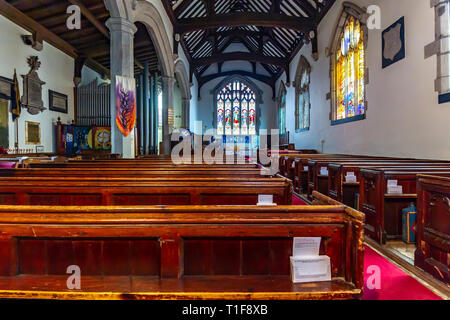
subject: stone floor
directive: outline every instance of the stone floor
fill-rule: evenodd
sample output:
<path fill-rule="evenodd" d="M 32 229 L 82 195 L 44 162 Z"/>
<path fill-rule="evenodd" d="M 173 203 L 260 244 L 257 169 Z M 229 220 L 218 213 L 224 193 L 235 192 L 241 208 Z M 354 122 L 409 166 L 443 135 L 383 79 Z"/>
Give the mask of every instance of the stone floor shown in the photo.
<path fill-rule="evenodd" d="M 405 258 L 405 260 L 412 264 L 414 264 L 414 252 L 416 248 L 416 246 L 414 243 L 410 244 L 406 243 L 402 241 L 389 241 L 386 243 L 386 247 Z"/>

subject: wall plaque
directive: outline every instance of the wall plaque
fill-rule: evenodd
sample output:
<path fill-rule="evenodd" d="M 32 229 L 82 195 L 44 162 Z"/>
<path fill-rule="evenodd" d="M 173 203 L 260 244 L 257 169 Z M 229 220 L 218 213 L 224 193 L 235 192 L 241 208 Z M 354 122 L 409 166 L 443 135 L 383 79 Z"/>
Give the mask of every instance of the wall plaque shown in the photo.
<path fill-rule="evenodd" d="M 26 108 L 30 114 L 35 115 L 42 111 L 46 109 L 44 106 L 42 98 L 42 87 L 45 83 L 38 77 L 37 71 L 41 64 L 37 56 L 30 56 L 27 61 L 31 69 L 28 74 L 22 75 L 23 79 L 23 89 L 22 106 Z"/>
<path fill-rule="evenodd" d="M 40 145 L 41 143 L 41 136 L 40 125 L 39 123 L 26 121 L 25 126 L 25 143 L 28 145 Z"/>

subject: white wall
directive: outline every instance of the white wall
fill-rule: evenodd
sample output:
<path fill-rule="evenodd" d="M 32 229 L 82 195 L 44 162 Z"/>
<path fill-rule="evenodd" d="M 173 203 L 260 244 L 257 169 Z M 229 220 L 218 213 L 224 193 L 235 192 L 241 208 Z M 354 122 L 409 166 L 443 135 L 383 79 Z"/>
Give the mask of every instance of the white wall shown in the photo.
<path fill-rule="evenodd" d="M 27 58 L 32 55 L 40 57 L 41 65 L 38 74 L 41 80 L 46 82 L 42 89 L 42 96 L 44 105 L 47 109 L 37 115 L 31 115 L 24 107 L 18 121 L 19 149 L 31 149 L 35 150 L 35 146 L 31 145 L 25 145 L 25 121 L 39 122 L 41 129 L 41 144 L 46 152 L 54 151 L 54 124 L 59 116 L 64 124 L 73 120 L 74 114 L 73 80 L 74 74 L 74 60 L 69 56 L 48 44 L 44 42 L 43 50 L 40 52 L 26 45 L 22 42 L 21 35 L 30 33 L 8 20 L 4 17 L 0 15 L 0 38 L 4 45 L 0 53 L 0 76 L 6 77 L 12 79 L 15 68 L 17 71 L 21 96 L 23 95 L 23 83 L 21 75 L 27 74 L 30 69 L 27 63 Z M 68 95 L 68 114 L 61 113 L 48 110 L 48 91 L 49 89 Z M 9 134 L 10 148 L 14 147 L 15 137 L 15 125 L 12 121 L 11 113 L 9 113 L 10 120 L 9 127 Z"/>
<path fill-rule="evenodd" d="M 443 159 L 450 159 L 450 103 L 438 104 L 438 94 L 434 89 L 434 81 L 436 77 L 436 56 L 424 60 L 424 46 L 434 41 L 434 9 L 430 8 L 429 1 L 417 0 L 379 0 L 375 3 L 381 7 L 381 30 L 370 30 L 367 53 L 367 65 L 369 69 L 369 82 L 367 89 L 368 108 L 365 120 L 331 126 L 329 118 L 330 101 L 325 98 L 330 89 L 330 60 L 325 54 L 325 50 L 328 46 L 338 18 L 342 9 L 343 0 L 338 0 L 319 26 L 318 35 L 320 57 L 317 62 L 311 58 L 311 45 L 305 45 L 293 60 L 290 67 L 291 79 L 294 79 L 300 56 L 304 55 L 312 66 L 311 81 L 311 126 L 309 132 L 295 133 L 294 105 L 295 101 L 294 87 L 287 88 L 287 127 L 291 134 L 291 142 L 295 142 L 297 148 L 313 148 L 321 151 L 321 139 L 325 140 L 323 151 L 327 153 L 338 153 Z M 405 17 L 406 58 L 382 70 L 381 47 L 382 43 L 381 32 L 404 15 Z M 373 0 L 353 0 L 354 3 L 362 7 L 374 4 Z M 285 81 L 285 74 L 277 83 L 277 93 L 281 80 Z"/>

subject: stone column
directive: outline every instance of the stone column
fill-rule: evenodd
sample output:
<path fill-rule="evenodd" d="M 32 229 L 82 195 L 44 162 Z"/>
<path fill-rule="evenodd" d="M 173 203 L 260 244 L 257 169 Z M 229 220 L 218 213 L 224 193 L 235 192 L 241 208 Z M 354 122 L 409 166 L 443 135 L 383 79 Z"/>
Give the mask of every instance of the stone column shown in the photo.
<path fill-rule="evenodd" d="M 134 78 L 134 35 L 137 29 L 133 22 L 121 17 L 110 17 L 106 24 L 110 31 L 110 51 L 111 61 L 110 65 L 111 83 L 111 131 L 112 153 L 122 154 L 122 158 L 135 158 L 134 137 L 134 131 L 130 133 L 128 137 L 124 137 L 116 125 L 116 111 L 115 98 L 116 76 L 120 76 Z"/>
<path fill-rule="evenodd" d="M 450 0 L 431 0 L 430 3 L 431 7 L 435 9 L 435 41 L 425 47 L 425 59 L 437 54 L 437 76 L 435 82 L 435 89 L 440 95 L 440 101 L 443 96 L 447 96 L 450 91 L 450 52 L 448 48 L 450 47 L 450 28 L 449 30 L 450 20 L 449 16 L 450 12 Z M 444 101 L 450 101 L 449 97 L 445 97 Z"/>
<path fill-rule="evenodd" d="M 168 111 L 169 107 L 173 108 L 173 98 L 175 79 L 174 77 L 169 77 L 163 76 L 162 79 L 162 121 L 162 132 L 163 150 L 162 154 L 166 155 L 170 155 L 170 139 L 171 139 L 169 130 L 168 117 Z"/>
<path fill-rule="evenodd" d="M 182 122 L 181 127 L 184 128 L 188 129 L 190 124 L 189 118 L 190 114 L 190 99 L 186 98 L 182 98 Z"/>
<path fill-rule="evenodd" d="M 150 129 L 151 131 L 150 122 L 150 99 L 149 101 L 150 88 L 149 67 L 148 62 L 144 64 L 144 69 L 143 73 L 144 83 L 144 118 L 143 120 L 145 125 L 144 126 L 144 153 L 145 155 L 149 154 L 150 146 Z"/>

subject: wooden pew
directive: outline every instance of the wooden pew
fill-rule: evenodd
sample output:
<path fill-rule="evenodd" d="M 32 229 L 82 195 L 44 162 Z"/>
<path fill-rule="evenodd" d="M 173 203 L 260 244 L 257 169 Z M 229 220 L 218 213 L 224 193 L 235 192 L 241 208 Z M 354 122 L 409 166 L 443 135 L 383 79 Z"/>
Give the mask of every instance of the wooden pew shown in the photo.
<path fill-rule="evenodd" d="M 389 159 L 382 157 L 379 158 L 375 157 L 368 158 L 366 157 L 332 157 L 334 158 L 322 159 L 310 159 L 307 161 L 308 173 L 308 184 L 307 188 L 308 199 L 312 200 L 312 191 L 316 190 L 317 191 L 323 194 L 328 194 L 328 175 L 321 174 L 321 169 L 325 167 L 328 171 L 328 165 L 335 162 L 342 163 L 358 161 L 368 161 L 375 162 L 382 161 L 386 161 Z"/>
<path fill-rule="evenodd" d="M 292 205 L 292 182 L 284 178 L 216 177 L 212 178 L 202 177 L 178 177 L 174 178 L 162 177 L 147 178 L 143 177 L 114 178 L 98 177 L 2 177 L 2 183 L 0 187 L 0 204 L 11 205 L 78 205 L 82 206 L 99 205 L 245 205 L 256 205 L 260 194 L 273 195 L 273 202 L 282 205 Z"/>
<path fill-rule="evenodd" d="M 384 168 L 370 169 L 362 168 L 360 171 L 360 209 L 366 216 L 366 233 L 372 238 L 381 243 L 385 243 L 387 239 L 397 239 L 401 238 L 402 227 L 401 212 L 403 208 L 408 207 L 411 202 L 416 202 L 417 197 L 416 188 L 416 180 L 417 174 L 424 174 L 450 176 L 450 168 L 443 168 L 439 170 L 433 170 L 430 168 Z M 387 194 L 387 180 L 397 180 L 399 185 L 403 186 L 403 194 Z"/>
<path fill-rule="evenodd" d="M 394 161 L 390 161 L 375 163 L 373 161 L 369 162 L 364 161 L 360 162 L 346 163 L 328 163 L 328 196 L 344 204 L 358 209 L 355 205 L 355 196 L 359 191 L 359 171 L 363 168 L 377 168 L 390 167 L 393 169 L 396 167 L 404 167 L 408 166 L 415 167 L 433 168 L 438 167 L 450 167 L 450 163 L 446 162 L 421 162 L 422 160 L 398 160 Z M 346 182 L 345 176 L 352 171 L 356 177 L 357 182 Z"/>
<path fill-rule="evenodd" d="M 0 176 L 5 177 L 69 177 L 149 177 L 195 177 L 248 177 L 252 178 L 263 177 L 269 177 L 270 173 L 267 169 L 253 168 L 234 168 L 231 170 L 228 168 L 222 168 L 206 167 L 202 168 L 188 167 L 184 168 L 174 167 L 152 167 L 140 169 L 141 168 L 72 168 L 30 168 L 8 169 L 0 169 Z"/>
<path fill-rule="evenodd" d="M 417 248 L 415 254 L 414 264 L 443 282 L 450 284 L 450 216 L 450 178 L 446 177 L 423 175 L 418 175 L 417 184 L 417 192 L 418 196 L 417 205 L 417 212 L 416 237 Z"/>
<path fill-rule="evenodd" d="M 164 167 L 210 167 L 214 166 L 226 168 L 256 168 L 258 165 L 249 163 L 241 164 L 236 163 L 230 164 L 225 163 L 221 164 L 193 164 L 195 163 L 187 164 L 175 164 L 170 161 L 157 162 L 153 162 L 141 161 L 75 161 L 64 163 L 30 163 L 28 167 L 35 168 L 135 168 Z"/>
<path fill-rule="evenodd" d="M 39 299 L 268 299 L 356 299 L 362 297 L 364 275 L 363 248 L 363 230 L 364 216 L 341 205 L 316 206 L 238 207 L 187 206 L 143 207 L 46 207 L 0 206 L 0 298 Z M 292 254 L 292 237 L 322 237 L 320 253 L 328 255 L 331 261 L 332 281 L 294 284 L 290 280 L 289 258 Z M 71 265 L 79 266 L 81 273 L 81 290 L 67 289 L 67 268 Z"/>

